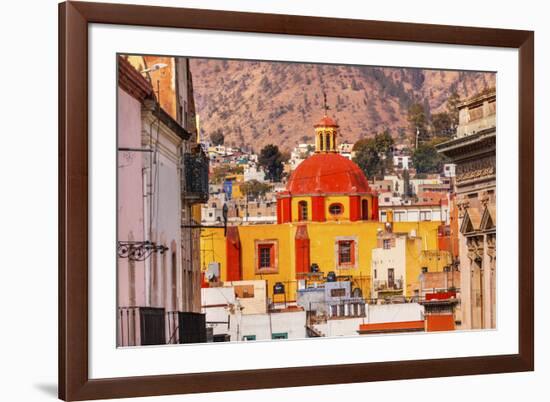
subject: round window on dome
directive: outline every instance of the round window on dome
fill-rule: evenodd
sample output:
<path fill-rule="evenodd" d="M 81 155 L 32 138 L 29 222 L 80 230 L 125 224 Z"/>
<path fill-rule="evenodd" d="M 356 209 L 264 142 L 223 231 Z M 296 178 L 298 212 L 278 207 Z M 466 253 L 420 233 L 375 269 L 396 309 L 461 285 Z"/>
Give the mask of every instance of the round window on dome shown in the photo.
<path fill-rule="evenodd" d="M 334 203 L 329 205 L 329 213 L 334 216 L 341 215 L 343 212 L 343 205 L 339 203 Z"/>

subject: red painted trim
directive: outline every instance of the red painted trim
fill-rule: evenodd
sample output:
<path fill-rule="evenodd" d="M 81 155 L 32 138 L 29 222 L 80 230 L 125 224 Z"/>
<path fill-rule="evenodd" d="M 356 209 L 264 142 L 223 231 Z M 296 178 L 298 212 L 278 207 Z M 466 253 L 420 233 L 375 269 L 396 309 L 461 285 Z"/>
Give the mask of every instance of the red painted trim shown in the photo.
<path fill-rule="evenodd" d="M 360 220 L 362 215 L 361 212 L 361 200 L 360 196 L 354 195 L 349 197 L 349 204 L 350 210 L 349 214 L 350 218 L 350 221 L 356 221 Z"/>
<path fill-rule="evenodd" d="M 360 324 L 359 329 L 360 332 L 368 333 L 369 332 L 387 331 L 389 332 L 393 331 L 416 330 L 424 330 L 424 326 L 425 324 L 423 320 L 419 320 L 417 321 L 389 322 L 381 323 L 364 324 Z"/>
<path fill-rule="evenodd" d="M 238 228 L 234 226 L 227 227 L 226 242 L 226 258 L 227 264 L 226 281 L 237 281 L 242 280 L 241 253 L 241 248 L 240 239 L 239 235 Z"/>
<path fill-rule="evenodd" d="M 448 292 L 432 293 L 427 293 L 426 296 L 426 301 L 437 300 L 447 300 L 452 298 L 456 298 L 456 292 L 454 291 L 446 291 Z"/>
<path fill-rule="evenodd" d="M 454 318 L 453 314 L 438 314 L 434 315 L 426 315 L 426 329 L 428 332 L 443 331 L 450 331 L 455 330 Z"/>
<path fill-rule="evenodd" d="M 325 211 L 325 198 L 322 196 L 314 196 L 310 199 L 312 199 L 312 220 L 315 221 L 324 221 L 326 220 Z"/>
<path fill-rule="evenodd" d="M 281 206 L 281 212 L 280 210 L 281 218 L 281 223 L 285 223 L 293 221 L 292 220 L 292 206 L 291 201 L 292 199 L 290 197 L 280 198 Z"/>
<path fill-rule="evenodd" d="M 297 229 L 295 237 L 295 253 L 296 265 L 295 270 L 296 274 L 309 272 L 310 266 L 310 241 L 307 230 L 307 225 L 300 225 Z"/>
<path fill-rule="evenodd" d="M 282 220 L 282 201 L 279 197 L 277 200 L 276 208 L 277 216 L 277 223 L 279 224 L 283 223 Z"/>

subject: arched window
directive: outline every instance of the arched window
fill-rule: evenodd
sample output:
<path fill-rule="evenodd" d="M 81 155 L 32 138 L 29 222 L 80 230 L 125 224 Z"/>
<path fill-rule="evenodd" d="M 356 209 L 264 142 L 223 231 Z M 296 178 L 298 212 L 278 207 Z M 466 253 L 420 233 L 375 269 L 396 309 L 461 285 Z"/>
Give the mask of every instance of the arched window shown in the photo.
<path fill-rule="evenodd" d="M 334 216 L 337 216 L 342 214 L 343 212 L 343 205 L 339 203 L 334 203 L 329 206 L 329 213 Z"/>
<path fill-rule="evenodd" d="M 368 200 L 364 199 L 361 203 L 361 208 L 362 220 L 369 220 L 368 207 Z"/>
<path fill-rule="evenodd" d="M 308 206 L 306 201 L 300 201 L 298 204 L 298 220 L 301 221 L 307 221 L 308 219 Z"/>
<path fill-rule="evenodd" d="M 331 142 L 330 133 L 328 132 L 326 132 L 326 150 L 329 151 L 331 150 Z"/>
<path fill-rule="evenodd" d="M 319 137 L 319 150 L 322 151 L 324 147 L 324 144 L 323 140 L 324 142 L 323 132 L 320 132 Z"/>

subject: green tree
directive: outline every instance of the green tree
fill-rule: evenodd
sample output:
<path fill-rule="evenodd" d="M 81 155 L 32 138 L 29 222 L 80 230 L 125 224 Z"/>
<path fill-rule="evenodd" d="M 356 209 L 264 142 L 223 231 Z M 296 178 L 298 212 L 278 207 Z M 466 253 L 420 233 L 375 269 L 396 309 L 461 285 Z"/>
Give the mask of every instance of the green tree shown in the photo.
<path fill-rule="evenodd" d="M 425 142 L 428 138 L 427 139 L 428 134 L 427 127 L 428 121 L 425 110 L 423 105 L 419 103 L 414 103 L 409 107 L 408 112 L 407 119 L 409 123 L 409 129 L 413 136 L 413 144 L 416 144 L 416 137 L 418 134 L 418 143 Z"/>
<path fill-rule="evenodd" d="M 225 140 L 224 134 L 222 133 L 221 129 L 218 129 L 216 130 L 210 134 L 210 139 L 214 146 L 223 145 Z"/>
<path fill-rule="evenodd" d="M 413 197 L 412 196 L 412 187 L 410 183 L 410 175 L 408 169 L 403 170 L 403 195 L 407 198 Z"/>
<path fill-rule="evenodd" d="M 272 185 L 268 183 L 264 183 L 257 180 L 250 180 L 240 185 L 240 190 L 247 198 L 252 199 L 256 199 L 264 196 L 268 192 L 272 189 Z"/>
<path fill-rule="evenodd" d="M 362 139 L 356 142 L 353 148 L 353 150 L 355 153 L 353 160 L 363 171 L 368 177 L 374 177 L 378 169 L 380 159 L 373 137 L 368 139 Z"/>
<path fill-rule="evenodd" d="M 446 107 L 451 123 L 451 126 L 453 130 L 458 126 L 459 118 L 458 106 L 460 102 L 460 98 L 457 92 L 453 91 L 447 100 Z"/>
<path fill-rule="evenodd" d="M 258 159 L 259 165 L 263 167 L 266 173 L 267 179 L 273 182 L 277 182 L 281 180 L 283 172 L 283 162 L 285 157 L 279 150 L 278 146 L 271 144 L 267 144 L 261 151 Z"/>
<path fill-rule="evenodd" d="M 454 132 L 453 120 L 450 114 L 446 112 L 437 113 L 432 115 L 431 128 L 433 138 L 434 137 L 439 137 L 450 138 Z"/>
<path fill-rule="evenodd" d="M 388 171 L 392 169 L 393 163 L 392 158 L 394 141 L 387 130 L 381 133 L 376 134 L 374 138 L 362 139 L 355 143 L 353 149 L 355 153 L 354 161 L 365 173 L 369 177 L 383 177 Z"/>
<path fill-rule="evenodd" d="M 444 160 L 443 156 L 439 153 L 437 151 L 435 147 L 435 142 L 426 143 L 420 144 L 418 148 L 413 152 L 412 161 L 417 173 L 436 173 L 440 172 L 443 164 Z"/>

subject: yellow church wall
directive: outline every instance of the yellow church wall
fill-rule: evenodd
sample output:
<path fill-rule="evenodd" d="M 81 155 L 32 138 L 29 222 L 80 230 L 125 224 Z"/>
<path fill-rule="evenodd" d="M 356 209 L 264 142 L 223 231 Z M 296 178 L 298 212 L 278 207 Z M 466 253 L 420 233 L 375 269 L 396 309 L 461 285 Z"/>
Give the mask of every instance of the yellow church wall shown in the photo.
<path fill-rule="evenodd" d="M 377 241 L 376 235 L 378 229 L 383 227 L 382 223 L 374 222 L 351 222 L 336 222 L 314 223 L 308 225 L 308 232 L 310 239 L 310 259 L 312 263 L 317 263 L 321 271 L 326 274 L 330 271 L 334 271 L 338 275 L 352 275 L 354 280 L 353 288 L 358 287 L 362 289 L 363 297 L 370 298 L 371 278 L 370 270 L 371 270 L 372 249 L 376 247 Z M 356 268 L 341 269 L 337 267 L 337 250 L 336 243 L 340 238 L 351 238 L 356 241 L 357 255 Z"/>
<path fill-rule="evenodd" d="M 298 221 L 299 214 L 298 203 L 301 201 L 307 201 L 308 220 L 311 220 L 312 214 L 312 204 L 311 197 L 293 197 L 291 203 L 292 213 L 291 211 L 292 221 L 294 222 Z"/>
<path fill-rule="evenodd" d="M 423 267 L 427 267 L 429 272 L 442 272 L 445 266 L 450 265 L 452 261 L 450 253 L 446 251 L 439 251 L 437 241 L 437 229 L 440 224 L 437 220 L 433 222 L 398 222 L 393 224 L 393 232 L 405 232 L 410 234 L 413 230 L 417 233 L 414 239 L 408 238 L 406 244 L 406 262 L 405 285 L 405 296 L 410 297 L 415 295 L 414 290 L 419 288 L 419 277 Z"/>
<path fill-rule="evenodd" d="M 421 263 L 420 256 L 422 248 L 422 238 L 408 238 L 406 241 L 405 264 L 406 262 L 404 284 L 404 296 L 410 297 L 414 295 L 414 289 L 418 289 L 419 276 L 421 272 Z"/>
<path fill-rule="evenodd" d="M 243 279 L 250 280 L 254 279 L 257 280 L 261 279 L 267 281 L 267 288 L 269 297 L 273 298 L 273 285 L 277 282 L 282 282 L 285 286 L 286 297 L 287 301 L 295 300 L 296 289 L 295 276 L 295 248 L 294 244 L 295 226 L 290 224 L 282 224 L 280 225 L 257 225 L 243 226 L 239 228 L 239 232 L 241 244 L 241 259 Z M 270 241 L 277 240 L 277 251 L 276 256 L 278 269 L 276 273 L 262 274 L 256 273 L 256 241 Z M 276 296 L 276 302 L 282 302 L 284 299 L 280 296 Z"/>
<path fill-rule="evenodd" d="M 350 216 L 349 196 L 326 196 L 325 199 L 325 216 L 327 221 L 334 221 L 349 220 Z M 329 209 L 330 205 L 337 203 L 342 204 L 343 208 L 343 213 L 339 215 L 334 215 L 330 214 Z"/>
<path fill-rule="evenodd" d="M 337 275 L 349 275 L 353 277 L 352 287 L 362 288 L 364 298 L 370 298 L 372 250 L 377 247 L 377 231 L 384 228 L 384 223 L 359 221 L 355 222 L 346 221 L 308 222 L 307 227 L 310 243 L 310 262 L 319 264 L 319 269 L 326 274 L 330 271 L 335 271 Z M 252 280 L 263 279 L 267 281 L 268 297 L 273 298 L 273 285 L 277 282 L 284 282 L 287 301 L 295 300 L 297 287 L 295 272 L 295 236 L 297 224 L 285 224 L 250 225 L 238 227 L 241 245 L 241 261 L 244 280 Z M 429 271 L 443 270 L 444 265 L 442 259 L 422 257 L 422 250 L 437 250 L 437 227 L 440 222 L 400 222 L 393 225 L 394 232 L 410 232 L 414 229 L 418 238 L 411 246 L 407 245 L 406 290 L 407 296 L 412 296 L 413 284 L 418 281 L 422 266 L 428 266 Z M 216 261 L 221 264 L 222 281 L 226 280 L 226 260 L 225 239 L 222 228 L 207 228 L 201 232 L 201 266 L 204 270 L 210 262 Z M 256 274 L 255 248 L 257 240 L 277 240 L 277 248 L 278 272 L 271 274 Z M 337 253 L 336 242 L 342 238 L 352 238 L 356 240 L 357 254 L 356 268 L 337 269 Z M 282 297 L 277 296 L 276 301 L 283 301 Z"/>
<path fill-rule="evenodd" d="M 206 228 L 201 231 L 200 239 L 201 265 L 201 270 L 204 271 L 207 269 L 209 263 L 214 262 L 220 263 L 221 277 L 222 281 L 226 280 L 226 242 L 223 228 Z"/>

